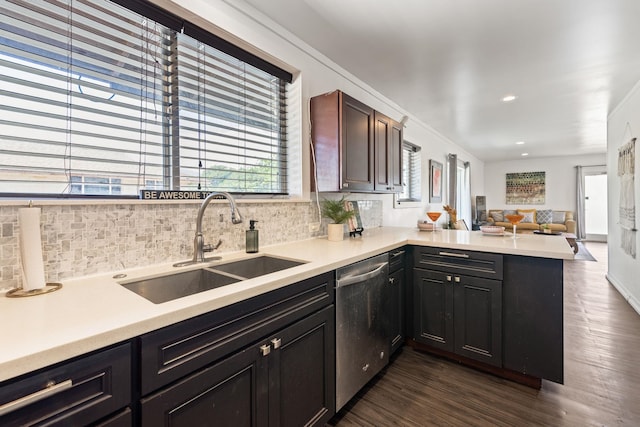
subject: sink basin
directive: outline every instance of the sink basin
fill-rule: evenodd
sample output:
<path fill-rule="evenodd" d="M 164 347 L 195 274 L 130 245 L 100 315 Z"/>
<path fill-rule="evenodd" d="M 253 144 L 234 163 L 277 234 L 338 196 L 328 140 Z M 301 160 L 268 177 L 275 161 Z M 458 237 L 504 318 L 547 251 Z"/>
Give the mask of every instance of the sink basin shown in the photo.
<path fill-rule="evenodd" d="M 297 261 L 273 257 L 264 255 L 258 257 L 212 266 L 211 269 L 247 279 L 253 278 L 278 271 L 294 267 L 306 263 L 302 261 Z"/>
<path fill-rule="evenodd" d="M 249 279 L 304 264 L 305 262 L 272 257 L 266 255 L 184 272 L 175 273 L 153 278 L 128 282 L 119 282 L 122 286 L 154 303 L 159 304 L 179 298 Z"/>
<path fill-rule="evenodd" d="M 240 279 L 217 273 L 207 269 L 200 269 L 184 272 L 171 274 L 159 277 L 141 280 L 128 283 L 119 283 L 124 287 L 154 303 L 158 304 L 219 287 L 240 281 Z"/>

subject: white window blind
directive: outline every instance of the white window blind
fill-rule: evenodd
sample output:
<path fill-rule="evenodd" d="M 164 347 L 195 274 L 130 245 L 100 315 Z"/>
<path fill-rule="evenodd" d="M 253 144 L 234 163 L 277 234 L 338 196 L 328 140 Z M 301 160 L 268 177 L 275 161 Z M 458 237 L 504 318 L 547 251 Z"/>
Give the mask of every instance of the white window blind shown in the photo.
<path fill-rule="evenodd" d="M 183 34 L 177 34 L 177 79 L 179 87 L 179 100 L 176 120 L 180 123 L 179 144 L 180 148 L 179 175 L 181 189 L 213 189 L 233 192 L 256 193 L 286 193 L 286 180 L 285 107 L 286 87 L 282 80 Z"/>
<path fill-rule="evenodd" d="M 0 8 L 2 19 L 0 26 L 0 107 L 2 164 L 0 171 L 0 193 L 74 193 L 89 189 L 84 194 L 136 194 L 142 176 L 161 180 L 163 175 L 163 106 L 165 73 L 161 58 L 167 57 L 167 31 L 122 8 L 106 2 L 75 1 L 2 1 Z M 120 179 L 120 185 L 96 186 L 75 185 L 78 181 L 84 182 Z"/>
<path fill-rule="evenodd" d="M 249 193 L 286 193 L 286 117 L 285 81 L 178 32 L 176 23 L 184 22 L 170 15 L 171 28 L 107 0 L 7 0 L 0 3 L 0 194 L 9 195 L 44 195 L 137 196 L 142 189 L 191 190 L 220 190 Z M 169 15 L 145 2 L 119 2 L 149 10 L 162 19 Z"/>
<path fill-rule="evenodd" d="M 403 180 L 403 191 L 399 196 L 399 201 L 406 201 L 417 202 L 421 201 L 421 164 L 420 147 L 419 147 L 406 141 L 403 144 Z"/>

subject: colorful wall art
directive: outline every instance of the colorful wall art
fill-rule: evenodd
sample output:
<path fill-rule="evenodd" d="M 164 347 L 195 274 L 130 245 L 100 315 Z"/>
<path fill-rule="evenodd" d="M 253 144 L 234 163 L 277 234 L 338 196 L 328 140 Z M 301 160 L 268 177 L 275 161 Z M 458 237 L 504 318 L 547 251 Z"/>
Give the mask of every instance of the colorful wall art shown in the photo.
<path fill-rule="evenodd" d="M 545 204 L 545 171 L 540 172 L 528 172 L 506 173 L 506 204 Z"/>

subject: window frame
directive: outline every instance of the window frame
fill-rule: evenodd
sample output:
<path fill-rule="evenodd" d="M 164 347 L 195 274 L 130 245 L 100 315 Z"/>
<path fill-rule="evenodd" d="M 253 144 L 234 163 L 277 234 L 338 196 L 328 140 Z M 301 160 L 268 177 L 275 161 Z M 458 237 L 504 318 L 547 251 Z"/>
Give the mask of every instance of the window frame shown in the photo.
<path fill-rule="evenodd" d="M 421 147 L 408 141 L 404 140 L 402 147 L 403 157 L 408 154 L 408 162 L 403 159 L 402 166 L 402 181 L 403 188 L 407 189 L 409 193 L 410 197 L 403 197 L 404 193 L 394 193 L 394 208 L 413 208 L 421 206 L 423 197 L 422 190 L 422 166 Z M 411 197 L 411 195 L 418 195 L 418 197 Z M 417 185 L 417 188 L 411 188 Z M 407 183 L 407 177 L 409 178 Z"/>
<path fill-rule="evenodd" d="M 293 77 L 291 73 L 251 53 L 188 21 L 145 0 L 108 0 L 112 2 L 167 27 L 172 30 L 185 34 L 216 49 L 228 54 L 246 63 L 269 73 L 287 83 L 292 83 Z M 0 198 L 65 199 L 141 199 L 141 193 L 145 188 L 144 182 L 139 188 L 138 194 L 80 194 L 67 191 L 56 193 L 4 192 L 0 193 Z M 276 198 L 290 195 L 289 176 L 285 173 L 284 178 L 286 183 L 285 192 L 245 192 L 229 191 L 238 196 L 248 198 Z M 88 185 L 84 182 L 87 176 L 81 171 L 71 170 L 71 175 L 76 176 L 81 175 L 83 181 L 82 188 Z M 165 163 L 174 163 L 175 153 L 165 154 Z M 178 190 L 173 184 L 169 187 L 165 187 L 164 191 Z M 285 152 L 285 160 L 288 156 L 287 150 L 290 146 L 288 144 L 284 146 Z M 69 188 L 78 183 L 72 183 L 70 177 L 68 182 Z M 281 123 L 279 133 L 286 133 Z M 111 188 L 116 184 L 109 184 L 109 192 L 112 193 Z M 218 191 L 214 189 L 207 189 L 202 192 Z M 118 177 L 106 177 L 110 181 Z M 283 171 L 287 172 L 286 161 Z M 287 90 L 283 90 L 286 98 Z M 104 171 L 96 170 L 98 174 Z M 173 181 L 173 176 L 167 178 Z M 22 181 L 28 185 L 29 181 Z M 146 179 L 155 179 L 147 177 Z"/>

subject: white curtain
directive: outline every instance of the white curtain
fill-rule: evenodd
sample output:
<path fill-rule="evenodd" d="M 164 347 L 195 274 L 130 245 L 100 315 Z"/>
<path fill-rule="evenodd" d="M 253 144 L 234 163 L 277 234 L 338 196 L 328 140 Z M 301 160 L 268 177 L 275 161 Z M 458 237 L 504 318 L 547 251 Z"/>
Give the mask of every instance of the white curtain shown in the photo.
<path fill-rule="evenodd" d="M 618 149 L 618 175 L 620 179 L 620 192 L 619 221 L 621 229 L 621 246 L 624 251 L 632 257 L 636 258 L 636 233 L 635 208 L 635 187 L 634 183 L 635 169 L 635 145 L 636 137 Z"/>
<path fill-rule="evenodd" d="M 583 166 L 576 166 L 576 236 L 578 240 L 582 240 L 586 238 L 585 221 L 584 215 L 585 213 L 585 190 L 583 172 Z"/>
<path fill-rule="evenodd" d="M 459 207 L 455 204 L 457 204 L 457 155 L 449 153 L 447 157 L 448 184 L 448 202 L 451 207 L 457 210 Z"/>

